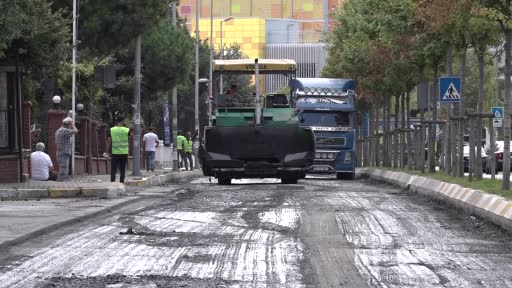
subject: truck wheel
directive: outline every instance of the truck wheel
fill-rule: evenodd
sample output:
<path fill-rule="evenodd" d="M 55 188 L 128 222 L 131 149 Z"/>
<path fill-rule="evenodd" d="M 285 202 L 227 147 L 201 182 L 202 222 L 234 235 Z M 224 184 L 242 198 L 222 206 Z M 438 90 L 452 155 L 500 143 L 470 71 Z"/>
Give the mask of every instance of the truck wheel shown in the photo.
<path fill-rule="evenodd" d="M 298 183 L 298 179 L 296 178 L 282 178 L 281 181 L 282 184 L 296 184 Z"/>
<path fill-rule="evenodd" d="M 218 178 L 218 184 L 221 185 L 230 185 L 231 183 L 231 178 L 226 178 L 222 177 L 224 178 Z"/>

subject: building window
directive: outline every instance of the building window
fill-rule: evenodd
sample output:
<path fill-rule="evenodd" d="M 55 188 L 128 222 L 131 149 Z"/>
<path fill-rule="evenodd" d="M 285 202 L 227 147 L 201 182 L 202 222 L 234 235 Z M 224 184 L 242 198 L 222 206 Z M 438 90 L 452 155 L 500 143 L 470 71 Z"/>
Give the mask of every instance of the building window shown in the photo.
<path fill-rule="evenodd" d="M 0 148 L 9 148 L 8 133 L 9 129 L 8 122 L 8 117 L 9 113 L 8 108 L 8 101 L 7 78 L 7 72 L 0 72 Z"/>

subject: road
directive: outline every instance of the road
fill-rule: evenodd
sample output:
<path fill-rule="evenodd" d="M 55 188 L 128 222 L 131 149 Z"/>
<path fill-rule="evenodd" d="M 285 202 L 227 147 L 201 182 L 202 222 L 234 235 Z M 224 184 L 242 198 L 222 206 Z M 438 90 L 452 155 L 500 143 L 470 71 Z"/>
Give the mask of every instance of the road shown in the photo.
<path fill-rule="evenodd" d="M 204 177 L 184 186 L 157 187 L 145 190 L 146 198 L 115 213 L 61 229 L 33 239 L 0 253 L 0 287 L 285 287 L 512 287 L 512 236 L 492 224 L 432 201 L 387 185 L 368 180 L 342 181 L 331 179 L 308 179 L 296 185 L 282 185 L 273 180 L 237 181 L 231 186 L 219 186 Z"/>

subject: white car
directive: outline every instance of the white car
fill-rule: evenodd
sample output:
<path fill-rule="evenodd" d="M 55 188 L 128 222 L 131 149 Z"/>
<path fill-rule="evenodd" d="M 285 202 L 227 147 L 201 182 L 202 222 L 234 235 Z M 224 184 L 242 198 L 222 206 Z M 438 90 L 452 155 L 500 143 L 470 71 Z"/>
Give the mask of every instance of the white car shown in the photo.
<path fill-rule="evenodd" d="M 470 147 L 468 146 L 464 146 L 463 149 L 463 158 L 464 168 L 464 172 L 469 172 L 469 163 L 470 151 Z M 482 147 L 481 151 L 482 165 L 482 171 L 484 171 L 484 172 L 488 170 L 487 167 L 488 167 L 487 162 L 487 155 L 484 148 Z M 475 157 L 477 152 L 478 151 L 476 146 L 475 149 Z"/>

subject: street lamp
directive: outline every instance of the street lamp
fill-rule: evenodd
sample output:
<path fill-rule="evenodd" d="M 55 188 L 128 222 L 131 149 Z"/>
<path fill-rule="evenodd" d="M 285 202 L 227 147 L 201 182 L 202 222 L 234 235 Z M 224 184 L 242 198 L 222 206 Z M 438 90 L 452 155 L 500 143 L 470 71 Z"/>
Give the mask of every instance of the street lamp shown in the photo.
<path fill-rule="evenodd" d="M 59 105 L 61 101 L 61 97 L 59 95 L 55 95 L 54 97 L 53 95 L 52 101 L 54 104 L 54 108 L 56 111 L 59 107 Z"/>
<path fill-rule="evenodd" d="M 223 23 L 229 21 L 233 19 L 232 15 L 220 21 L 220 59 L 222 60 L 224 55 L 223 42 Z M 219 95 L 223 93 L 223 77 L 221 73 L 220 78 L 219 91 Z"/>
<path fill-rule="evenodd" d="M 82 113 L 84 109 L 85 108 L 83 104 L 79 103 L 76 105 L 76 109 L 78 110 L 78 113 Z"/>
<path fill-rule="evenodd" d="M 199 47 L 200 43 L 199 26 L 199 16 L 200 2 L 196 0 L 196 27 L 195 32 L 196 36 L 195 55 L 195 98 L 194 96 L 195 102 L 194 111 L 195 131 L 199 131 Z"/>

